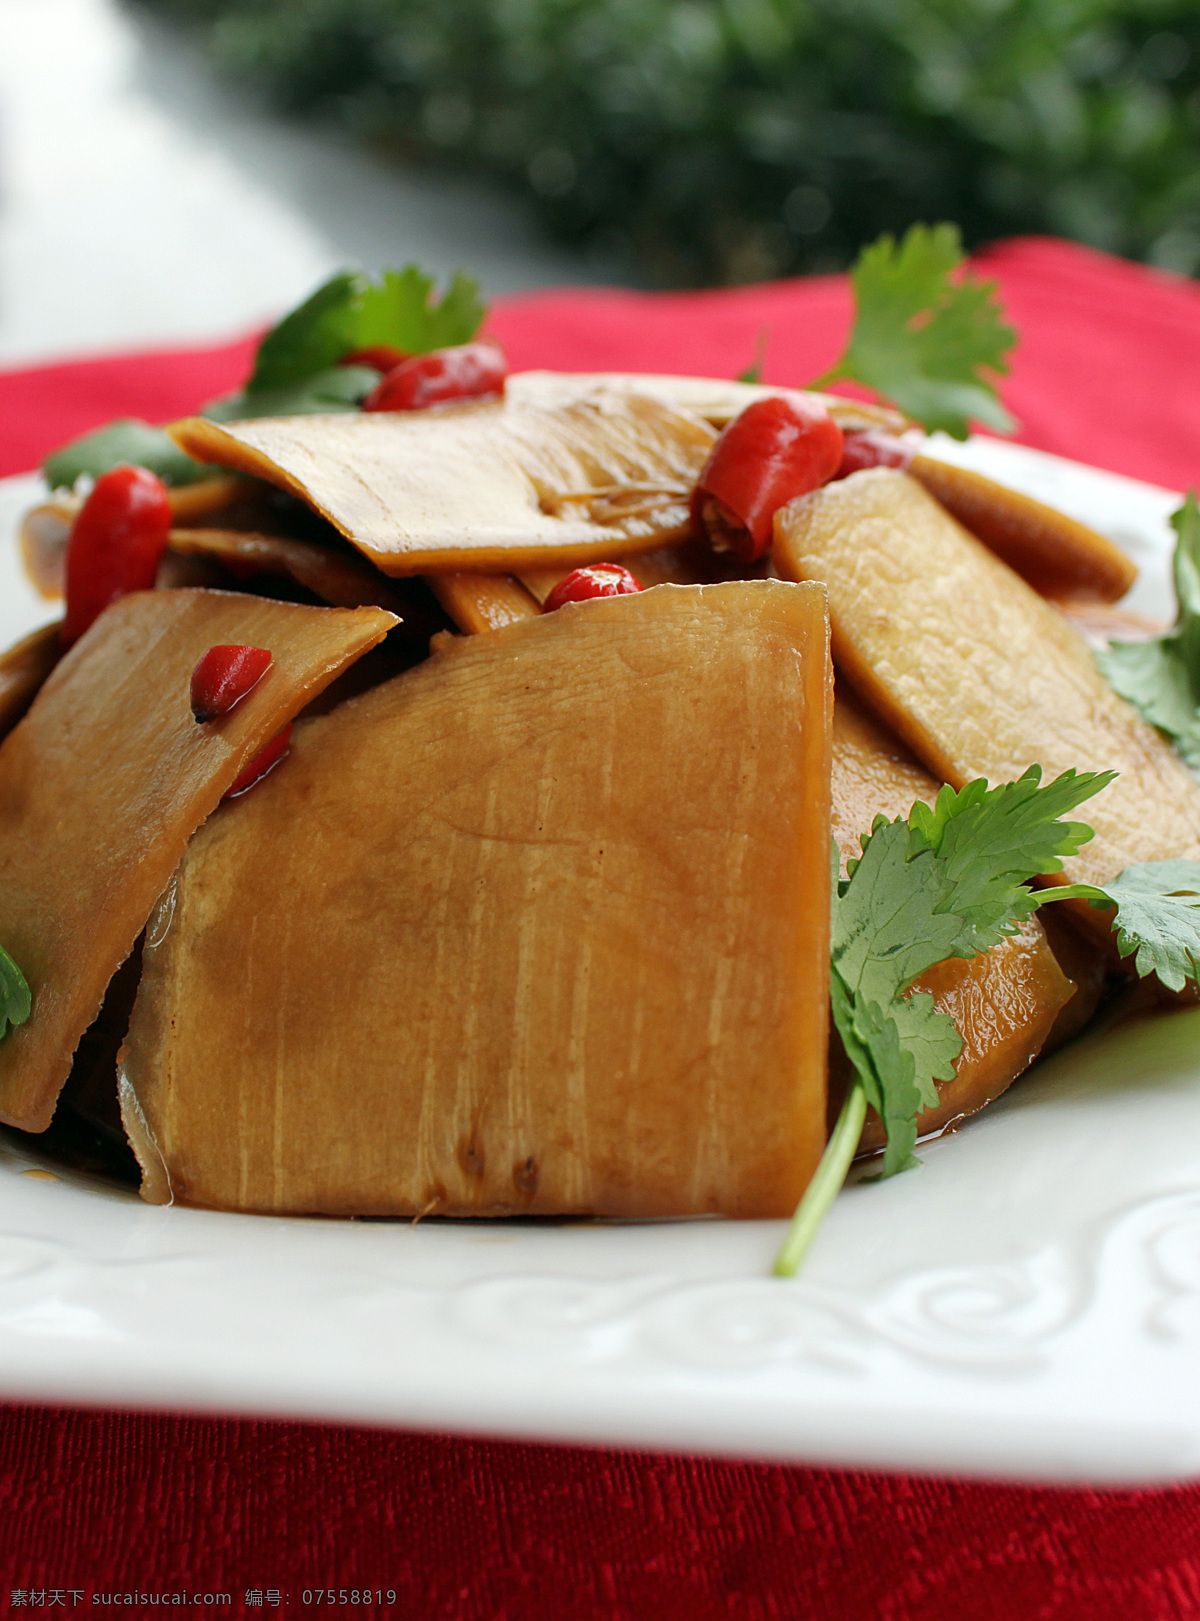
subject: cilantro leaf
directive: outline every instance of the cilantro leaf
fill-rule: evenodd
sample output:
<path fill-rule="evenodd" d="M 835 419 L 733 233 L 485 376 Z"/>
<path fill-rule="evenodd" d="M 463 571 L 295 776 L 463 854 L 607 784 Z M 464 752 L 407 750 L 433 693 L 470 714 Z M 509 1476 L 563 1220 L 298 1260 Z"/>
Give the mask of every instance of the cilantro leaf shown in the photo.
<path fill-rule="evenodd" d="M 165 432 L 139 419 L 123 418 L 76 438 L 46 458 L 41 469 L 51 489 L 73 488 L 81 474 L 96 479 L 119 465 L 140 466 L 156 474 L 170 487 L 189 484 L 211 475 L 212 469 L 186 455 Z"/>
<path fill-rule="evenodd" d="M 1169 990 L 1180 991 L 1188 980 L 1200 980 L 1200 863 L 1184 858 L 1132 865 L 1103 887 L 1081 884 L 1043 891 L 1042 902 L 1074 898 L 1087 899 L 1096 908 L 1114 910 L 1113 927 L 1117 935 L 1118 952 L 1123 958 L 1135 954 L 1135 969 L 1141 978 L 1154 974 Z"/>
<path fill-rule="evenodd" d="M 884 1176 L 911 1164 L 918 1107 L 936 1102 L 935 1080 L 949 1078 L 958 1053 L 929 1000 L 904 994 L 929 967 L 950 957 L 971 958 L 1011 934 L 1042 902 L 1026 885 L 1031 878 L 1060 871 L 1062 858 L 1075 853 L 1093 834 L 1085 824 L 1062 821 L 1063 815 L 1107 786 L 1115 774 L 1066 772 L 1043 787 L 1040 767 L 1033 766 L 1017 781 L 990 788 L 982 778 L 957 791 L 944 786 L 933 808 L 918 802 L 907 820 L 878 820 L 835 895 L 830 956 L 847 1004 L 833 1015 L 840 1031 L 851 1031 L 848 1055 L 889 1133 Z"/>
<path fill-rule="evenodd" d="M 248 420 L 252 418 L 354 412 L 379 381 L 380 373 L 373 368 L 360 366 L 334 366 L 290 386 L 275 389 L 245 390 L 207 403 L 201 414 L 216 422 Z"/>
<path fill-rule="evenodd" d="M 1197 717 L 1198 697 L 1192 675 L 1180 653 L 1177 639 L 1173 634 L 1138 643 L 1115 643 L 1095 654 L 1102 672 L 1116 691 L 1134 705 L 1146 720 L 1175 739 L 1193 730 Z"/>
<path fill-rule="evenodd" d="M 1007 373 L 1007 354 L 1016 342 L 1016 333 L 1004 322 L 993 284 L 968 277 L 952 279 L 963 263 L 961 239 L 956 225 L 913 225 L 899 243 L 888 233 L 863 250 L 850 274 L 856 302 L 855 322 L 846 350 L 835 366 L 810 386 L 821 387 L 843 377 L 864 383 L 931 431 L 942 429 L 957 439 L 966 439 L 972 417 L 1000 431 L 1011 431 L 1015 424 L 1000 402 L 990 375 Z"/>
<path fill-rule="evenodd" d="M 387 344 L 412 355 L 468 341 L 477 332 L 486 312 L 475 280 L 457 272 L 440 301 L 431 302 L 435 280 L 413 265 L 385 272 L 378 284 L 355 272 L 336 274 L 272 329 L 259 345 L 254 370 L 244 392 L 246 398 L 293 389 L 325 374 L 347 355 L 369 347 Z"/>
<path fill-rule="evenodd" d="M 1026 886 L 1029 878 L 1061 870 L 1061 858 L 1075 853 L 1093 834 L 1087 826 L 1062 820 L 1063 815 L 1107 786 L 1114 774 L 1065 772 L 1044 787 L 1036 765 L 1015 782 L 990 788 L 982 778 L 957 791 L 945 786 L 933 806 L 915 803 L 907 820 L 879 818 L 840 883 L 835 846 L 831 946 L 831 1012 L 854 1075 L 822 1160 L 797 1210 L 775 1264 L 776 1275 L 793 1276 L 854 1158 L 867 1105 L 875 1107 L 887 1135 L 881 1175 L 887 1177 L 916 1165 L 917 1116 L 937 1101 L 937 1082 L 953 1077 L 963 1041 L 950 1016 L 939 1013 L 929 992 L 910 993 L 914 981 L 931 966 L 950 957 L 970 958 L 997 943 L 1048 898 L 1063 898 L 1087 885 L 1035 893 Z M 1110 904 L 1100 891 L 1088 890 L 1088 898 Z"/>
<path fill-rule="evenodd" d="M 936 1081 L 951 1079 L 964 1042 L 951 1017 L 936 1011 L 933 996 L 923 991 L 894 1000 L 885 1010 L 865 996 L 852 996 L 836 966 L 831 970 L 831 999 L 834 1021 L 868 1102 L 884 1121 L 887 1138 L 882 1171 L 884 1178 L 915 1166 L 916 1118 L 922 1108 L 937 1105 Z"/>
<path fill-rule="evenodd" d="M 469 342 L 481 326 L 487 311 L 476 280 L 457 271 L 439 302 L 430 302 L 435 280 L 412 264 L 401 270 L 387 270 L 378 286 L 366 284 L 361 294 L 358 331 L 354 349 L 388 344 L 413 355 Z"/>
<path fill-rule="evenodd" d="M 1114 779 L 1116 772 L 1080 773 L 1070 770 L 1042 786 L 1040 766 L 1033 766 L 1015 781 L 990 789 L 982 778 L 957 791 L 944 785 L 932 810 L 920 801 L 914 805 L 908 822 L 916 836 L 927 843 L 945 865 L 945 879 L 953 889 L 953 911 L 961 931 L 947 955 L 968 958 L 986 950 L 1008 935 L 1041 904 L 1038 893 L 1025 887 L 1030 878 L 1060 872 L 1063 858 L 1076 854 L 1094 835 L 1088 825 L 1060 820 L 1065 814 L 1101 791 Z"/>
<path fill-rule="evenodd" d="M 7 1032 L 9 1027 L 25 1023 L 31 1012 L 32 999 L 29 987 L 19 967 L 6 951 L 0 948 L 0 1040 Z"/>
<path fill-rule="evenodd" d="M 885 1007 L 927 969 L 950 954 L 961 929 L 950 908 L 954 893 L 946 870 L 931 849 L 914 849 L 911 828 L 901 818 L 890 823 L 879 817 L 872 833 L 863 842 L 863 857 L 848 864 L 849 875 L 835 901 L 831 937 L 831 957 L 853 997 L 861 995 Z"/>
<path fill-rule="evenodd" d="M 1200 510 L 1194 490 L 1188 492 L 1183 505 L 1170 518 L 1177 535 L 1173 571 L 1178 607 L 1176 623 L 1168 634 L 1140 643 L 1115 642 L 1095 655 L 1099 668 L 1114 689 L 1135 706 L 1146 720 L 1167 734 L 1192 770 L 1200 775 Z"/>
<path fill-rule="evenodd" d="M 952 957 L 969 958 L 990 948 L 1044 904 L 1078 897 L 1112 912 L 1119 952 L 1174 991 L 1200 976 L 1200 862 L 1176 860 L 1131 866 L 1104 888 L 1080 883 L 1030 890 L 1029 879 L 1054 873 L 1094 835 L 1086 825 L 1062 819 L 1068 812 L 1106 787 L 1116 774 L 1066 772 L 1043 786 L 1041 768 L 1033 765 L 1018 780 L 991 788 L 981 778 L 956 791 L 945 786 L 932 807 L 918 801 L 906 821 L 878 819 L 843 881 L 834 880 L 831 937 L 831 1012 L 854 1076 L 824 1156 L 797 1210 L 774 1267 L 777 1276 L 793 1276 L 852 1162 L 868 1105 L 876 1108 L 886 1132 L 882 1177 L 913 1167 L 918 1112 L 937 1103 L 937 1081 L 951 1079 L 963 1042 L 953 1022 L 925 991 L 909 994 L 914 980 L 936 962 Z"/>
<path fill-rule="evenodd" d="M 1115 926 L 1120 955 L 1127 956 L 1136 952 L 1135 967 L 1142 978 L 1153 972 L 1168 989 L 1180 991 L 1187 980 L 1200 979 L 1200 863 L 1181 859 L 1133 865 L 1103 888 L 1109 899 L 1117 904 Z"/>
<path fill-rule="evenodd" d="M 476 281 L 458 271 L 439 300 L 433 299 L 435 280 L 412 264 L 403 269 L 385 271 L 378 284 L 355 272 L 339 272 L 268 332 L 259 345 L 252 374 L 242 389 L 206 404 L 200 413 L 214 421 L 355 411 L 379 380 L 379 372 L 368 366 L 343 366 L 338 363 L 355 351 L 385 345 L 413 355 L 470 341 L 487 313 Z M 45 460 L 43 471 L 52 488 L 73 487 L 81 473 L 95 478 L 121 463 L 147 467 L 170 485 L 190 484 L 211 471 L 183 453 L 165 432 L 133 419 L 124 419 L 72 442 Z"/>
<path fill-rule="evenodd" d="M 343 272 L 330 279 L 265 335 L 258 348 L 254 369 L 246 385 L 246 394 L 288 389 L 336 365 L 338 360 L 358 347 L 358 306 L 363 282 L 357 274 Z"/>

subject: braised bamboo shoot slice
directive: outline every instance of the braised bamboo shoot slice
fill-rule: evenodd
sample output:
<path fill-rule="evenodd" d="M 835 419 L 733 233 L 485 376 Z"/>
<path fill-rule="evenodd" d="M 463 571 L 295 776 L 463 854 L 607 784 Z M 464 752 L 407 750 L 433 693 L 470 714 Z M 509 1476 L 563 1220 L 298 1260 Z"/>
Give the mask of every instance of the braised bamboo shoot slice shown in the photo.
<path fill-rule="evenodd" d="M 606 392 L 641 394 L 662 401 L 670 407 L 705 419 L 719 429 L 753 402 L 766 397 L 796 395 L 821 401 L 845 431 L 875 428 L 898 434 L 909 425 L 906 418 L 894 409 L 837 396 L 769 385 L 700 377 L 627 373 L 570 373 L 546 371 L 529 371 L 510 375 L 506 387 L 508 397 L 515 402 L 557 407 Z"/>
<path fill-rule="evenodd" d="M 458 571 L 505 572 L 554 560 L 571 564 L 647 550 L 687 534 L 689 493 L 715 438 L 709 425 L 649 398 L 606 392 L 553 408 L 502 400 L 421 411 L 264 419 L 220 426 L 195 418 L 172 429 L 178 443 L 293 492 L 323 514 L 386 573 L 396 575 Z"/>
<path fill-rule="evenodd" d="M 66 548 L 73 522 L 81 503 L 70 497 L 60 497 L 33 507 L 23 514 L 18 531 L 18 543 L 26 575 L 43 599 L 52 601 L 62 597 Z"/>
<path fill-rule="evenodd" d="M 26 573 L 40 594 L 49 601 L 62 597 L 66 547 L 72 526 L 82 503 L 81 498 L 60 491 L 48 501 L 28 510 L 21 520 L 18 538 Z M 243 479 L 227 474 L 169 490 L 172 520 L 182 527 L 215 519 L 225 514 L 244 497 L 250 488 Z"/>
<path fill-rule="evenodd" d="M 1179 857 L 1200 858 L 1200 789 L 1166 742 L 1103 680 L 1085 643 L 1058 612 L 968 533 L 914 479 L 891 469 L 872 469 L 828 486 L 787 506 L 776 518 L 775 566 L 785 578 L 823 582 L 829 591 L 834 653 L 841 670 L 932 773 L 957 787 L 978 776 L 995 783 L 1012 780 L 1037 763 L 1049 779 L 1064 770 L 1115 770 L 1120 774 L 1082 813 L 1097 836 L 1064 866 L 1066 881 L 1105 883 L 1130 864 Z"/>
<path fill-rule="evenodd" d="M 0 738 L 6 735 L 25 713 L 62 654 L 58 621 L 33 632 L 0 655 Z"/>
<path fill-rule="evenodd" d="M 769 582 L 658 590 L 583 603 L 479 637 L 447 638 L 424 665 L 296 731 L 288 765 L 202 827 L 180 867 L 169 929 L 150 928 L 141 989 L 121 1065 L 126 1122 L 145 1171 L 144 1197 L 241 1210 L 401 1214 L 601 1213 L 619 1215 L 789 1215 L 824 1149 L 828 925 L 828 665 L 823 592 Z"/>
<path fill-rule="evenodd" d="M 110 606 L 56 667 L 26 716 L 0 745 L 0 941 L 21 966 L 33 993 L 32 1017 L 0 1043 L 0 1120 L 34 1131 L 47 1127 L 77 1043 L 98 1012 L 111 977 L 130 950 L 197 826 L 211 813 L 244 765 L 288 719 L 361 653 L 381 640 L 394 621 L 387 612 L 302 607 L 226 593 L 181 590 L 133 594 Z M 209 646 L 246 643 L 270 649 L 275 662 L 256 688 L 220 723 L 198 726 L 189 707 L 191 669 Z"/>
<path fill-rule="evenodd" d="M 839 850 L 843 877 L 848 859 L 857 859 L 861 852 L 861 839 L 870 832 L 876 816 L 883 815 L 888 819 L 907 818 L 914 803 L 921 800 L 932 805 L 942 784 L 916 761 L 906 746 L 869 715 L 842 677 L 838 677 L 833 724 L 831 832 Z"/>
<path fill-rule="evenodd" d="M 471 573 L 432 574 L 428 582 L 440 604 L 464 633 L 476 634 L 539 616 L 541 606 L 520 581 L 509 576 Z"/>
<path fill-rule="evenodd" d="M 210 559 L 251 573 L 260 572 L 287 576 L 333 607 L 378 606 L 402 616 L 402 605 L 396 590 L 378 571 L 354 555 L 344 556 L 326 547 L 311 542 L 240 530 L 171 528 L 167 547 L 178 556 Z"/>
<path fill-rule="evenodd" d="M 1124 596 L 1136 581 L 1137 567 L 1116 545 L 1085 525 L 1028 496 L 973 471 L 918 454 L 907 470 L 966 528 L 1045 597 L 1064 603 L 1114 603 Z"/>

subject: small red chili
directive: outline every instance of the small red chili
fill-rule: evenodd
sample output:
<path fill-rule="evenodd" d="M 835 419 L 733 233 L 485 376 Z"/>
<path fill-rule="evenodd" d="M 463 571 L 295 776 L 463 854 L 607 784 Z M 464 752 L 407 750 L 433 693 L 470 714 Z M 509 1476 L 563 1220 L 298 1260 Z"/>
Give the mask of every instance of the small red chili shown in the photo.
<path fill-rule="evenodd" d="M 109 604 L 130 592 L 152 588 L 172 523 L 168 489 L 155 474 L 137 466 L 118 466 L 100 477 L 77 515 L 67 545 L 65 568 L 66 609 L 60 632 L 63 647 L 72 646 Z"/>
<path fill-rule="evenodd" d="M 391 345 L 376 345 L 353 351 L 344 355 L 336 364 L 340 366 L 367 366 L 386 374 L 410 358 L 409 353 Z"/>
<path fill-rule="evenodd" d="M 485 339 L 412 357 L 390 370 L 364 402 L 363 411 L 384 412 L 415 410 L 455 400 L 498 396 L 503 392 L 507 371 L 506 359 L 500 346 L 492 340 Z"/>
<path fill-rule="evenodd" d="M 207 723 L 227 714 L 256 686 L 271 666 L 273 656 L 269 650 L 247 645 L 218 645 L 208 649 L 195 666 L 190 681 L 190 698 L 193 715 L 198 723 Z"/>
<path fill-rule="evenodd" d="M 643 589 L 634 575 L 622 566 L 609 563 L 599 563 L 577 569 L 558 582 L 544 600 L 542 612 L 553 612 L 567 604 L 602 597 L 608 597 L 639 592 Z"/>
<path fill-rule="evenodd" d="M 880 430 L 872 429 L 846 434 L 841 462 L 834 477 L 840 479 L 858 471 L 880 466 L 904 469 L 908 467 L 917 452 L 917 444 Z"/>
<path fill-rule="evenodd" d="M 246 765 L 222 797 L 227 800 L 240 796 L 252 788 L 274 768 L 288 751 L 293 727 L 289 721 L 271 739 Z"/>
<path fill-rule="evenodd" d="M 752 403 L 725 428 L 715 443 L 692 495 L 692 522 L 709 537 L 715 551 L 731 552 L 742 562 L 752 562 L 770 548 L 774 514 L 788 502 L 825 484 L 836 472 L 842 457 L 843 433 L 821 403 L 773 396 Z"/>

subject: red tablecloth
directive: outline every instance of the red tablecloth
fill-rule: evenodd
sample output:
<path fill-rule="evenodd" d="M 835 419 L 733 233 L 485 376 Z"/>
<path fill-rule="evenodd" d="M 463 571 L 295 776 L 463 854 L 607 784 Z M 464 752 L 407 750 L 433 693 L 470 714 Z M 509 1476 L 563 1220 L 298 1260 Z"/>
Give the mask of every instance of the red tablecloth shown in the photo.
<path fill-rule="evenodd" d="M 1200 1487 L 1125 1494 L 1032 1489 L 303 1426 L 17 1408 L 0 1409 L 0 1607 L 106 1608 L 106 1594 L 229 1593 L 220 1615 L 302 1610 L 305 1589 L 394 1590 L 394 1614 L 431 1621 L 643 1621 L 1161 1621 L 1200 1617 Z M 1028 443 L 1174 487 L 1200 481 L 1200 288 L 1064 244 L 1037 240 L 1002 244 L 979 259 L 998 279 L 1023 341 L 1005 395 Z M 724 292 L 661 296 L 602 291 L 544 294 L 502 301 L 491 319 L 515 366 L 738 373 L 749 361 L 759 329 L 768 328 L 767 380 L 802 383 L 835 358 L 850 309 L 844 280 L 833 278 Z M 25 470 L 61 440 L 120 413 L 167 420 L 242 379 L 251 344 L 77 364 L 0 375 L 0 473 Z"/>

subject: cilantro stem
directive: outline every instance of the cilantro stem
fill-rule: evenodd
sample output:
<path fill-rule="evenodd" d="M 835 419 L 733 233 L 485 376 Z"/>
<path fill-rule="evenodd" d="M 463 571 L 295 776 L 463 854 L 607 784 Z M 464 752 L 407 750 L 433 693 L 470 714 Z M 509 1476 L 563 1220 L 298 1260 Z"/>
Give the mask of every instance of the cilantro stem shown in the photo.
<path fill-rule="evenodd" d="M 867 1101 L 861 1081 L 856 1080 L 849 1089 L 834 1128 L 817 1169 L 798 1206 L 773 1268 L 774 1276 L 791 1277 L 796 1274 L 827 1211 L 843 1185 L 859 1142 L 866 1113 Z"/>

